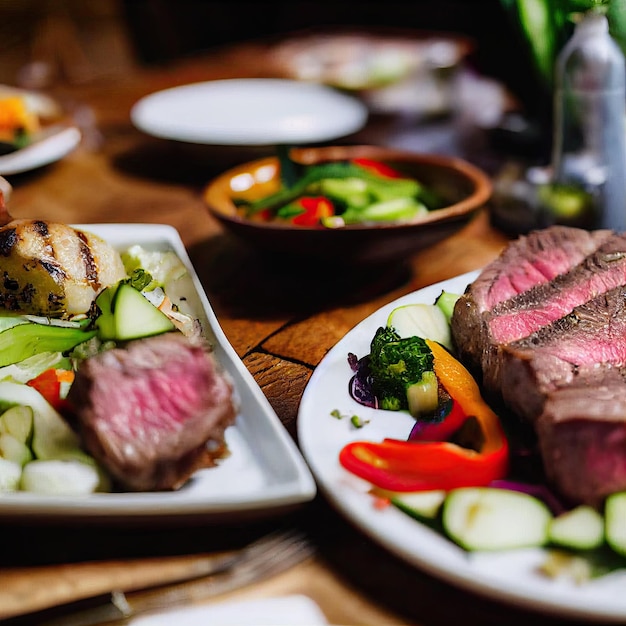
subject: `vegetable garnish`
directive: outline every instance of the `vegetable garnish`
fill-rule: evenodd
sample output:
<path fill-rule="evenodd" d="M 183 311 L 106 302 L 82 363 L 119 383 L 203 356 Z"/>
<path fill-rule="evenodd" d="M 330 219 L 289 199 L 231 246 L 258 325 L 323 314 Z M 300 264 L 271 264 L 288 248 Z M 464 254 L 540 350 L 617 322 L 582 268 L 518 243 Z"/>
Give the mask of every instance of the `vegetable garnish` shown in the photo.
<path fill-rule="evenodd" d="M 390 166 L 377 160 L 365 158 L 356 158 L 352 159 L 352 163 L 358 165 L 371 172 L 384 177 L 395 178 L 403 178 L 403 174 Z"/>
<path fill-rule="evenodd" d="M 526 466 L 528 461 L 537 460 L 534 446 L 525 433 L 509 421 L 504 422 L 511 438 L 509 442 L 499 418 L 482 398 L 477 381 L 441 342 L 447 336 L 439 322 L 433 324 L 433 305 L 396 306 L 389 314 L 385 328 L 378 328 L 370 345 L 370 354 L 360 357 L 348 352 L 348 364 L 354 373 L 349 382 L 349 395 L 363 406 L 411 412 L 415 420 L 407 439 L 386 438 L 381 441 L 355 441 L 344 446 L 339 453 L 340 464 L 348 471 L 369 482 L 373 508 L 379 510 L 393 506 L 468 551 L 491 551 L 533 547 L 545 550 L 545 559 L 537 568 L 537 573 L 550 578 L 569 578 L 578 584 L 624 568 L 626 555 L 626 491 L 614 493 L 607 498 L 602 508 L 572 505 L 555 494 L 537 469 Z M 423 414 L 411 407 L 411 391 L 424 386 L 433 376 L 437 382 L 437 409 Z M 459 295 L 443 292 L 435 301 L 449 323 Z M 416 379 L 422 368 L 420 383 L 411 382 L 409 374 Z M 400 337 L 418 341 L 400 345 Z M 407 396 L 407 403 L 400 399 L 404 392 Z M 431 398 L 431 388 L 424 396 Z M 414 351 L 423 357 L 415 359 Z"/>
<path fill-rule="evenodd" d="M 387 327 L 380 327 L 376 332 L 371 344 L 369 359 L 369 368 L 372 379 L 373 390 L 379 400 L 380 408 L 392 410 L 409 409 L 409 401 L 407 393 L 409 387 L 422 381 L 425 372 L 433 370 L 433 356 L 424 339 L 415 336 L 402 339 L 394 330 Z"/>
<path fill-rule="evenodd" d="M 370 159 L 359 159 L 304 165 L 287 160 L 284 154 L 280 158 L 281 181 L 279 190 L 269 195 L 246 202 L 239 200 L 238 205 L 243 217 L 264 221 L 278 221 L 306 227 L 322 227 L 335 228 L 350 224 L 372 222 L 410 221 L 421 215 L 444 206 L 445 202 L 431 189 L 427 188 L 417 180 L 384 163 Z"/>
<path fill-rule="evenodd" d="M 435 373 L 441 384 L 446 388 L 457 408 L 453 419 L 458 420 L 455 437 L 472 440 L 473 448 L 450 441 L 403 441 L 395 439 L 386 439 L 381 442 L 356 441 L 348 444 L 341 450 L 339 458 L 341 464 L 350 471 L 380 488 L 392 491 L 415 491 L 441 489 L 448 490 L 459 487 L 488 485 L 492 481 L 506 476 L 508 468 L 508 442 L 497 416 L 482 398 L 477 384 L 465 367 L 437 343 L 426 340 L 425 345 L 429 348 Z"/>
<path fill-rule="evenodd" d="M 33 133 L 39 130 L 40 124 L 38 116 L 29 107 L 25 98 L 20 95 L 0 97 L 0 153 L 6 153 L 11 151 L 11 148 L 15 150 L 24 147 L 28 144 Z"/>
<path fill-rule="evenodd" d="M 49 368 L 34 378 L 28 381 L 26 384 L 36 389 L 48 402 L 52 406 L 58 411 L 62 411 L 68 408 L 65 398 L 70 385 L 74 379 L 74 374 L 73 370 L 53 368 Z"/>
<path fill-rule="evenodd" d="M 276 213 L 277 217 L 290 221 L 295 225 L 306 226 L 314 226 L 324 219 L 334 215 L 334 208 L 331 202 L 326 198 L 322 196 L 304 196 L 287 205 L 280 208 Z"/>
<path fill-rule="evenodd" d="M 350 424 L 355 428 L 361 428 L 368 424 L 370 420 L 366 420 L 359 416 L 354 414 L 349 417 Z M 349 416 L 343 413 L 337 409 L 334 409 L 330 414 L 333 418 L 340 420 Z"/>

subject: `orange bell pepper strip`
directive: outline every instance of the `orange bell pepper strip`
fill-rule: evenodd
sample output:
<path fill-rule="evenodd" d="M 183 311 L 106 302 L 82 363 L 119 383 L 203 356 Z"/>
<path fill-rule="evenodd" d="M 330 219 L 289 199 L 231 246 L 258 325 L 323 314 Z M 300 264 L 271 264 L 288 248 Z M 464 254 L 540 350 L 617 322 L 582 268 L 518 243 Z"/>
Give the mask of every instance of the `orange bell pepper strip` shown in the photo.
<path fill-rule="evenodd" d="M 405 441 L 394 439 L 386 439 L 381 442 L 357 441 L 346 445 L 340 452 L 339 461 L 343 467 L 379 488 L 392 491 L 416 491 L 440 489 L 447 490 L 460 487 L 488 485 L 491 481 L 507 476 L 509 461 L 509 450 L 507 438 L 497 416 L 482 398 L 477 383 L 464 366 L 436 342 L 426 341 L 434 356 L 434 370 L 441 382 L 468 418 L 474 418 L 480 427 L 482 438 L 479 450 L 470 449 L 449 441 Z"/>

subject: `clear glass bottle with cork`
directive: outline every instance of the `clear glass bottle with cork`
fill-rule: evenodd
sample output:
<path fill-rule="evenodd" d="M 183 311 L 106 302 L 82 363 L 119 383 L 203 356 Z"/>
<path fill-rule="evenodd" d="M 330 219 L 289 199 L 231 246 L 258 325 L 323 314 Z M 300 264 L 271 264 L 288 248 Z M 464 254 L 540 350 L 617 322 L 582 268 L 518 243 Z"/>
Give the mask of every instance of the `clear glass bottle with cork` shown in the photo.
<path fill-rule="evenodd" d="M 551 214 L 551 221 L 572 224 L 589 228 L 609 228 L 626 232 L 626 73 L 624 56 L 620 48 L 610 35 L 607 17 L 601 10 L 590 10 L 576 25 L 574 33 L 560 53 L 555 67 L 554 114 L 554 131 L 552 161 L 552 182 L 544 188 L 543 203 Z"/>

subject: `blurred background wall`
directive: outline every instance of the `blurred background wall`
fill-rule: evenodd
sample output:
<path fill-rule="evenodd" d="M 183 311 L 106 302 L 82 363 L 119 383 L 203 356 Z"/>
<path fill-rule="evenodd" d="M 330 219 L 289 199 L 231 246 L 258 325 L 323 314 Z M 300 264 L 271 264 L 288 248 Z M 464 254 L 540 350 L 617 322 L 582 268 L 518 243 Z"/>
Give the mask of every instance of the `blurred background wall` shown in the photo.
<path fill-rule="evenodd" d="M 295 31 L 333 27 L 399 28 L 454 32 L 469 36 L 478 44 L 472 60 L 482 72 L 503 79 L 514 88 L 525 81 L 524 52 L 498 0 L 413 0 L 409 2 L 257 2 L 184 0 L 0 0 L 0 82 L 12 84 L 25 80 L 46 82 L 45 68 L 31 65 L 45 59 L 51 60 L 49 71 L 66 73 L 66 80 L 79 81 L 124 72 L 134 64 L 147 65 L 166 63 L 178 58 L 245 40 L 274 38 Z"/>

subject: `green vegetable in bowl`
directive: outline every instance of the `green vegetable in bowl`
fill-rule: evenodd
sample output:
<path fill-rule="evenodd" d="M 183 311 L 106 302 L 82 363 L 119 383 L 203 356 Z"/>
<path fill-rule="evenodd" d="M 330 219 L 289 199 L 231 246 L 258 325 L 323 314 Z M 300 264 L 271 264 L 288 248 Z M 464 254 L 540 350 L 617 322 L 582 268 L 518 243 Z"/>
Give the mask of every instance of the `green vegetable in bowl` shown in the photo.
<path fill-rule="evenodd" d="M 282 186 L 277 192 L 251 202 L 238 204 L 246 218 L 256 217 L 268 221 L 276 220 L 289 222 L 295 225 L 335 227 L 361 223 L 410 221 L 433 210 L 444 206 L 445 202 L 431 189 L 426 188 L 422 183 L 383 163 L 369 159 L 358 159 L 321 163 L 305 166 L 289 161 L 283 156 L 281 160 L 281 172 L 288 171 L 290 176 L 281 176 Z M 312 197 L 326 201 L 328 206 L 316 215 L 314 221 L 297 219 L 307 211 L 300 201 Z"/>

